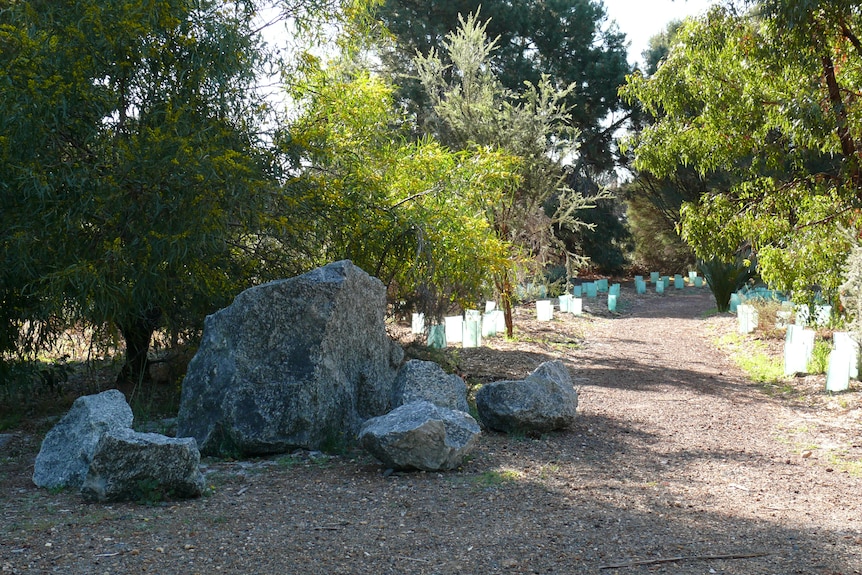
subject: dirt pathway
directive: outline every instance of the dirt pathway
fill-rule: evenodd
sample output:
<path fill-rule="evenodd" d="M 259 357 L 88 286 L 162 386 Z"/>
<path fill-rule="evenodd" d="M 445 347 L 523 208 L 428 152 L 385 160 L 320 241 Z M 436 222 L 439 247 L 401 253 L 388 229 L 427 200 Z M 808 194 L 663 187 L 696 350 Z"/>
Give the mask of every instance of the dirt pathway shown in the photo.
<path fill-rule="evenodd" d="M 48 494 L 29 484 L 33 454 L 3 460 L 9 464 L 0 477 L 0 571 L 14 573 L 119 573 L 366 574 L 618 573 L 739 574 L 849 574 L 862 572 L 862 479 L 859 466 L 830 458 L 839 453 L 854 454 L 862 439 L 858 393 L 846 396 L 851 405 L 829 419 L 806 405 L 768 397 L 740 373 L 712 343 L 724 320 L 703 319 L 712 302 L 705 291 L 638 296 L 623 290 L 623 313 L 615 317 L 559 317 L 548 325 L 530 321 L 530 310 L 520 310 L 518 342 L 492 340 L 487 347 L 458 353 L 459 369 L 478 381 L 525 375 L 541 361 L 559 357 L 567 362 L 579 388 L 581 417 L 574 429 L 537 438 L 485 434 L 473 458 L 459 472 L 388 474 L 371 458 L 358 452 L 333 457 L 303 454 L 248 462 L 209 462 L 207 478 L 214 492 L 201 500 L 161 505 L 83 505 L 73 493 Z"/>
<path fill-rule="evenodd" d="M 582 382 L 581 405 L 603 474 L 606 488 L 619 478 L 619 490 L 607 496 L 617 503 L 617 520 L 641 521 L 647 545 L 626 545 L 621 549 L 623 557 L 739 555 L 770 553 L 764 557 L 680 562 L 667 572 L 692 573 L 858 573 L 862 566 L 862 484 L 858 465 L 840 470 L 816 444 L 804 443 L 817 433 L 817 416 L 804 406 L 770 398 L 752 383 L 714 345 L 717 329 L 727 328 L 731 319 L 704 319 L 704 312 L 713 305 L 708 292 L 688 292 L 669 296 L 636 298 L 627 316 L 596 321 L 588 331 L 586 348 L 577 354 L 572 371 Z M 862 438 L 859 398 L 854 395 L 856 432 L 847 448 L 858 448 Z M 841 434 L 828 434 L 831 439 L 849 439 Z M 628 509 L 632 502 L 640 508 L 632 514 Z M 636 493 L 636 485 L 645 486 L 645 493 Z M 601 439 L 614 437 L 610 446 Z"/>

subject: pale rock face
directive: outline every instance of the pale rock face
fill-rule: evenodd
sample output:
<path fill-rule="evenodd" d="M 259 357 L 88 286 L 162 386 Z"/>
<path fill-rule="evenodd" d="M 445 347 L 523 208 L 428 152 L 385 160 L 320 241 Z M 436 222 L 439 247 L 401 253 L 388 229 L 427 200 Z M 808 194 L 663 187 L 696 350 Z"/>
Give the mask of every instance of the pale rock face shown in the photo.
<path fill-rule="evenodd" d="M 459 467 L 475 446 L 481 433 L 478 423 L 468 413 L 439 407 L 427 401 L 417 401 L 400 406 L 388 414 L 367 420 L 358 435 L 362 446 L 389 468 L 396 469 L 435 471 L 450 470 Z"/>
<path fill-rule="evenodd" d="M 578 398 L 567 369 L 560 360 L 542 363 L 533 373 L 523 380 L 493 382 L 483 386 L 476 394 L 476 405 L 480 420 L 487 428 L 504 432 L 544 432 L 568 428 L 573 424 L 576 417 Z"/>
<path fill-rule="evenodd" d="M 414 359 L 406 362 L 399 371 L 395 379 L 392 406 L 397 407 L 411 402 L 424 400 L 435 404 L 440 407 L 467 412 L 468 408 L 466 383 L 456 374 L 448 374 L 437 364 L 433 362 Z"/>
<path fill-rule="evenodd" d="M 171 498 L 182 498 L 197 497 L 201 495 L 205 484 L 203 476 L 199 469 L 200 455 L 194 438 L 173 438 L 151 433 L 139 433 L 129 429 L 117 429 L 106 432 L 97 444 L 89 470 L 81 489 L 82 497 L 88 501 L 119 501 L 144 499 L 156 495 Z"/>
<path fill-rule="evenodd" d="M 80 397 L 74 403 L 70 410 L 48 433 L 43 441 L 35 462 L 33 481 L 37 486 L 51 489 L 80 487 L 86 477 L 97 443 L 103 434 L 111 430 L 131 427 L 133 420 L 133 413 L 121 392 L 117 390 L 109 390 L 98 394 Z"/>

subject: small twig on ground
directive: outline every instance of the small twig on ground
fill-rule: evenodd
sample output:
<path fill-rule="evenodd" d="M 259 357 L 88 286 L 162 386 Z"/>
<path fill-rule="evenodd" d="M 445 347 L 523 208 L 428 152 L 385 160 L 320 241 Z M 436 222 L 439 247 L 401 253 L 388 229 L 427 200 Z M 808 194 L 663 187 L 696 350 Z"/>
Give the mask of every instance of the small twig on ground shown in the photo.
<path fill-rule="evenodd" d="M 349 525 L 351 523 L 348 521 L 340 521 L 340 522 L 321 525 L 312 527 L 312 530 L 319 531 L 338 531 L 341 527 Z"/>
<path fill-rule="evenodd" d="M 714 555 L 676 556 L 674 557 L 660 558 L 648 560 L 635 560 L 623 563 L 618 563 L 600 566 L 599 570 L 608 569 L 615 569 L 629 567 L 684 561 L 708 560 L 740 559 L 762 557 L 770 555 L 772 553 L 761 552 L 759 553 L 736 554 Z"/>
<path fill-rule="evenodd" d="M 401 555 L 399 555 L 395 557 L 402 559 L 410 561 L 428 563 L 430 563 L 430 561 L 424 559 L 416 558 L 409 557 Z"/>

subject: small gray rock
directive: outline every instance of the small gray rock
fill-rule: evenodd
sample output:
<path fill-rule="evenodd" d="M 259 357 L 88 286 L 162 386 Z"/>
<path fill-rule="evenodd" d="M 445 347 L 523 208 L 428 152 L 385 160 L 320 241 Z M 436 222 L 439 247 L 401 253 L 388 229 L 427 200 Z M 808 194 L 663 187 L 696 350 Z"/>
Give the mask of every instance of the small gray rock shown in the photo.
<path fill-rule="evenodd" d="M 38 487 L 53 488 L 80 487 L 86 476 L 98 441 L 106 431 L 131 427 L 133 420 L 133 413 L 121 392 L 114 389 L 94 395 L 84 396 L 77 399 L 69 411 L 48 433 L 43 441 L 35 462 L 33 481 Z"/>
<path fill-rule="evenodd" d="M 476 405 L 480 419 L 485 426 L 491 429 L 504 432 L 546 432 L 570 427 L 575 420 L 578 398 L 567 369 L 561 361 L 555 360 L 541 365 L 524 380 L 494 382 L 485 385 L 476 393 Z"/>
<path fill-rule="evenodd" d="M 467 413 L 439 407 L 428 401 L 418 401 L 401 406 L 389 413 L 366 421 L 359 434 L 359 439 L 363 447 L 387 466 L 394 469 L 413 469 L 434 471 L 455 469 L 463 463 L 464 459 L 475 446 L 481 431 L 476 421 Z"/>
<path fill-rule="evenodd" d="M 469 411 L 466 396 L 467 391 L 465 381 L 456 374 L 448 374 L 435 362 L 418 360 L 414 359 L 406 362 L 399 370 L 395 380 L 392 404 L 393 408 L 416 401 L 428 401 L 440 407 L 465 412 Z"/>
<path fill-rule="evenodd" d="M 115 429 L 105 433 L 98 442 L 87 474 L 81 489 L 81 494 L 86 501 L 134 501 L 169 498 L 184 498 L 201 496 L 205 484 L 203 476 L 199 469 L 200 455 L 194 438 L 171 438 L 157 434 L 136 432 L 130 429 Z"/>

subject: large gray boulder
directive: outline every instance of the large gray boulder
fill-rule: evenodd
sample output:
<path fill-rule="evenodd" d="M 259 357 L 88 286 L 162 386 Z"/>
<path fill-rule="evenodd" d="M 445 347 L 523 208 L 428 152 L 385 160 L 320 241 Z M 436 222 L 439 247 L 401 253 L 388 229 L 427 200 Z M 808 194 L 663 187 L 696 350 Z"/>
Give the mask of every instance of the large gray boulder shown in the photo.
<path fill-rule="evenodd" d="M 114 389 L 94 395 L 79 397 L 68 412 L 48 433 L 42 443 L 40 451 L 36 458 L 33 481 L 37 486 L 52 489 L 72 487 L 80 487 L 86 476 L 97 444 L 102 435 L 108 431 L 130 427 L 133 420 L 133 413 L 121 392 Z"/>
<path fill-rule="evenodd" d="M 317 449 L 333 442 L 351 441 L 363 421 L 388 411 L 395 374 L 404 354 L 400 347 L 387 336 L 384 320 L 386 290 L 383 284 L 348 261 L 339 261 L 294 278 L 271 282 L 241 292 L 230 306 L 206 318 L 200 349 L 190 363 L 183 383 L 176 435 L 194 437 L 202 453 L 220 455 L 247 455 L 286 452 L 298 448 Z"/>
<path fill-rule="evenodd" d="M 555 360 L 541 365 L 524 380 L 494 382 L 485 385 L 476 393 L 476 405 L 480 420 L 488 428 L 504 432 L 545 432 L 570 427 L 575 420 L 578 398 L 567 369 L 561 361 Z"/>
<path fill-rule="evenodd" d="M 466 384 L 462 378 L 454 374 L 448 374 L 435 362 L 418 360 L 414 359 L 408 361 L 401 366 L 395 379 L 392 404 L 393 408 L 417 401 L 428 401 L 440 407 L 467 412 L 468 408 Z"/>
<path fill-rule="evenodd" d="M 103 434 L 96 447 L 85 479 L 81 488 L 82 497 L 88 501 L 144 501 L 151 502 L 163 499 L 187 498 L 200 496 L 205 486 L 204 478 L 199 469 L 200 455 L 194 438 L 172 438 L 152 433 L 140 433 L 127 428 L 110 430 Z"/>
<path fill-rule="evenodd" d="M 474 447 L 481 432 L 479 425 L 468 413 L 439 407 L 425 400 L 402 405 L 388 414 L 367 420 L 360 431 L 359 439 L 365 449 L 390 468 L 433 471 L 454 469 L 461 465 L 465 458 Z"/>

